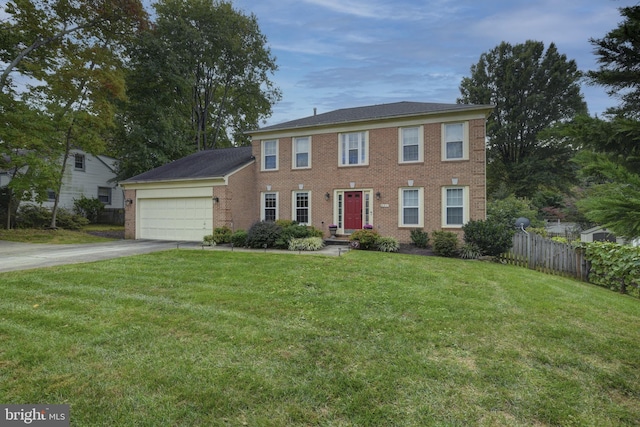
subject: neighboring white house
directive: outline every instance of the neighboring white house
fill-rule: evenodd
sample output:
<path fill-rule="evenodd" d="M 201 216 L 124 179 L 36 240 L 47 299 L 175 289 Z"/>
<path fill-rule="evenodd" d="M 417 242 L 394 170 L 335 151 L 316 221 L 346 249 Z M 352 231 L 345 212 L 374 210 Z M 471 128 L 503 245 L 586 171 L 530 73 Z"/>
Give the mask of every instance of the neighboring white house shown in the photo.
<path fill-rule="evenodd" d="M 72 150 L 69 157 L 63 179 L 63 184 L 60 194 L 59 207 L 67 209 L 73 209 L 75 199 L 79 199 L 83 195 L 87 198 L 96 198 L 103 202 L 106 209 L 124 209 L 123 189 L 116 184 L 116 172 L 117 160 L 107 156 L 89 154 L 81 150 Z M 43 206 L 52 208 L 55 200 L 55 192 L 49 191 L 49 201 L 44 202 Z"/>
<path fill-rule="evenodd" d="M 108 156 L 98 155 L 93 155 L 82 150 L 75 149 L 70 152 L 63 178 L 63 184 L 60 194 L 59 207 L 70 210 L 74 208 L 74 200 L 79 199 L 83 195 L 87 198 L 96 198 L 102 201 L 108 210 L 120 210 L 124 208 L 123 189 L 116 183 L 116 172 L 117 160 Z M 48 200 L 42 203 L 43 207 L 52 208 L 55 200 L 55 192 L 51 189 L 48 193 Z M 10 182 L 9 174 L 0 172 L 0 186 L 5 186 Z"/>

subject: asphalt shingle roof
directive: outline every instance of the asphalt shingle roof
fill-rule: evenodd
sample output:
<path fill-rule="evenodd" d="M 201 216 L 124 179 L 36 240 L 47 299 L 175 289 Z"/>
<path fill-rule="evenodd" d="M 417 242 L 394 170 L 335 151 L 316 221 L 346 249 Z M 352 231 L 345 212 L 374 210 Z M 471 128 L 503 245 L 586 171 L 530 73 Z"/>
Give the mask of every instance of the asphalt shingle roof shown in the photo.
<path fill-rule="evenodd" d="M 130 178 L 122 182 L 124 184 L 137 182 L 177 180 L 190 179 L 223 177 L 240 167 L 253 161 L 252 150 L 250 146 L 208 150 L 198 152 Z"/>
<path fill-rule="evenodd" d="M 454 104 L 410 102 L 405 101 L 401 102 L 342 109 L 332 111 L 261 128 L 247 133 L 257 133 L 265 131 L 281 130 L 304 127 L 330 125 L 368 120 L 412 116 L 435 113 L 452 112 L 468 110 L 489 109 L 494 107 L 489 105 Z"/>

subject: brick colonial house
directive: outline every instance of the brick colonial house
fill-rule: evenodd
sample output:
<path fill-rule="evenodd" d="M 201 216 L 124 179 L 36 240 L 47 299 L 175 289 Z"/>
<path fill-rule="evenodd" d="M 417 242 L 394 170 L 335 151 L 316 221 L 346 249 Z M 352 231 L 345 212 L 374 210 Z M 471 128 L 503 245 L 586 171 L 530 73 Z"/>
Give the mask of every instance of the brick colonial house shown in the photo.
<path fill-rule="evenodd" d="M 485 219 L 486 192 L 485 181 L 485 122 L 493 106 L 404 102 L 337 110 L 251 131 L 252 146 L 200 152 L 121 182 L 125 190 L 126 237 L 174 240 L 200 240 L 214 228 L 226 225 L 234 229 L 247 229 L 258 220 L 290 219 L 322 229 L 328 236 L 328 225 L 338 225 L 338 234 L 348 234 L 369 224 L 382 235 L 395 237 L 402 242 L 409 242 L 411 229 L 459 231 L 469 219 Z"/>

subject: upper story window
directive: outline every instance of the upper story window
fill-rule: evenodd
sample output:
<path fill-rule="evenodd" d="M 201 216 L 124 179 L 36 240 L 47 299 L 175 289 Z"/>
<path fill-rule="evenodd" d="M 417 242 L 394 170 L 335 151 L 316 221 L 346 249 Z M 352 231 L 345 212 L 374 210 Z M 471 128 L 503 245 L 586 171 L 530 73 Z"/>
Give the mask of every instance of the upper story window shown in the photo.
<path fill-rule="evenodd" d="M 443 160 L 468 160 L 468 139 L 467 122 L 464 123 L 447 123 L 443 124 L 443 145 L 442 149 L 443 153 Z"/>
<path fill-rule="evenodd" d="M 85 155 L 81 154 L 75 154 L 74 157 L 74 168 L 77 170 L 85 170 Z"/>
<path fill-rule="evenodd" d="M 417 127 L 408 127 L 399 129 L 399 155 L 400 163 L 423 162 L 424 156 L 423 129 L 421 125 Z"/>
<path fill-rule="evenodd" d="M 311 137 L 299 137 L 297 138 L 293 138 L 293 168 L 311 168 Z"/>
<path fill-rule="evenodd" d="M 339 144 L 340 142 L 339 156 L 340 154 L 339 162 L 340 166 L 345 166 L 368 165 L 368 133 L 366 132 L 340 133 Z"/>
<path fill-rule="evenodd" d="M 262 142 L 262 170 L 278 170 L 278 140 L 267 140 Z"/>

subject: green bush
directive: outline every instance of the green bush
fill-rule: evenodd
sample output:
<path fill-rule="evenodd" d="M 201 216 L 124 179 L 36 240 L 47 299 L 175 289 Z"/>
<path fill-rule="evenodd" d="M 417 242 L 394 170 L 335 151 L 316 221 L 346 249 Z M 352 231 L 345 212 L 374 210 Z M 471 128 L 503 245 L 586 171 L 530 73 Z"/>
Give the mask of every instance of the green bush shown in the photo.
<path fill-rule="evenodd" d="M 16 224 L 17 228 L 26 229 L 32 228 L 35 229 L 41 229 L 49 226 L 52 218 L 50 210 L 41 206 L 30 204 L 25 204 L 20 206 L 16 216 Z"/>
<path fill-rule="evenodd" d="M 233 233 L 231 229 L 227 226 L 222 226 L 224 227 L 219 227 L 214 229 L 212 234 L 213 240 L 216 244 L 222 244 L 231 242 L 231 237 Z"/>
<path fill-rule="evenodd" d="M 427 232 L 423 230 L 419 229 L 413 229 L 410 233 L 411 241 L 419 248 L 427 248 L 429 244 L 429 237 Z"/>
<path fill-rule="evenodd" d="M 308 237 L 304 238 L 292 238 L 289 242 L 288 250 L 292 251 L 316 251 L 322 249 L 324 246 L 324 240 L 320 237 Z"/>
<path fill-rule="evenodd" d="M 105 207 L 103 203 L 97 198 L 88 198 L 83 195 L 81 195 L 80 199 L 74 199 L 74 211 L 75 213 L 84 217 L 92 223 L 96 223 L 98 220 L 99 214 L 103 211 Z"/>
<path fill-rule="evenodd" d="M 350 235 L 349 239 L 351 242 L 358 241 L 359 243 L 358 248 L 365 250 L 374 249 L 376 246 L 376 242 L 379 236 L 377 232 L 373 230 L 369 229 L 362 229 L 354 232 Z"/>
<path fill-rule="evenodd" d="M 385 237 L 379 236 L 376 241 L 376 245 L 379 251 L 386 252 L 398 252 L 399 248 L 399 244 L 398 240 L 392 237 Z"/>
<path fill-rule="evenodd" d="M 274 222 L 268 222 L 263 221 L 255 223 L 248 231 L 247 236 L 246 245 L 251 248 L 271 248 L 275 246 L 276 242 L 281 237 L 282 228 Z"/>
<path fill-rule="evenodd" d="M 515 232 L 515 228 L 507 224 L 493 221 L 471 220 L 462 227 L 464 234 L 464 240 L 467 244 L 474 245 L 480 251 L 481 255 L 488 256 L 497 256 L 509 250 L 513 245 L 513 236 Z"/>
<path fill-rule="evenodd" d="M 456 257 L 458 254 L 458 238 L 456 234 L 452 232 L 444 231 L 433 231 L 432 234 L 433 243 L 432 244 L 432 248 L 435 255 L 446 257 Z"/>
<path fill-rule="evenodd" d="M 91 222 L 88 219 L 81 215 L 73 213 L 65 209 L 58 209 L 56 217 L 56 226 L 63 229 L 70 230 L 80 230 Z"/>
<path fill-rule="evenodd" d="M 594 242 L 582 244 L 585 248 L 585 256 L 590 264 L 590 269 L 588 278 L 589 282 L 601 286 L 624 293 L 629 293 L 636 297 L 640 296 L 639 288 L 640 286 L 640 247 L 636 247 L 609 242 Z"/>
<path fill-rule="evenodd" d="M 301 225 L 293 221 L 285 220 L 280 220 L 275 222 L 282 227 L 281 233 L 275 243 L 275 248 L 285 249 L 289 248 L 289 244 L 292 239 L 302 239 L 312 237 L 322 237 L 323 235 L 322 231 L 310 226 Z"/>
<path fill-rule="evenodd" d="M 247 242 L 247 236 L 248 234 L 246 230 L 239 229 L 234 232 L 231 237 L 231 244 L 235 247 L 245 247 Z"/>
<path fill-rule="evenodd" d="M 459 254 L 460 258 L 467 259 L 478 259 L 482 254 L 481 250 L 474 244 L 470 243 L 466 243 L 461 246 L 459 250 Z"/>
<path fill-rule="evenodd" d="M 215 238 L 213 234 L 209 235 L 207 235 L 203 237 L 203 239 L 202 244 L 208 246 L 215 246 L 216 244 Z"/>

